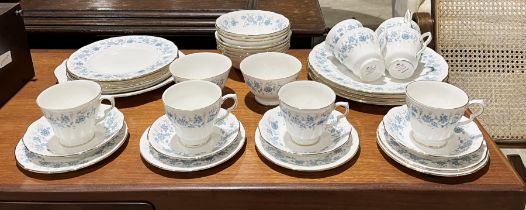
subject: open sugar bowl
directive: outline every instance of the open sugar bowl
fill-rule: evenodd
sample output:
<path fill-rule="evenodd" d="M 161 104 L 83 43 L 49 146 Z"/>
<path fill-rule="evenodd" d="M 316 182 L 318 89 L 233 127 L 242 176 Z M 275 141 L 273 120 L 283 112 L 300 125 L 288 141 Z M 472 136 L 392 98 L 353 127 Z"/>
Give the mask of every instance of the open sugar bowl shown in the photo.
<path fill-rule="evenodd" d="M 245 82 L 255 96 L 257 102 L 264 105 L 279 105 L 278 92 L 281 87 L 286 84 L 296 80 L 301 69 L 302 65 L 300 61 L 293 56 L 284 53 L 274 52 L 267 52 L 265 53 L 260 53 L 252 55 L 246 58 L 241 62 L 240 66 Z"/>

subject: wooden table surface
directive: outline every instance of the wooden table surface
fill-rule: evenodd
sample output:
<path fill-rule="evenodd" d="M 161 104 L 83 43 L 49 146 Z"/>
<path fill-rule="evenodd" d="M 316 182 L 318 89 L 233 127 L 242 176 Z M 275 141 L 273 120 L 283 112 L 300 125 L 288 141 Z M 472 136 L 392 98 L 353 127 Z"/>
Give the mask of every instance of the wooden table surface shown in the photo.
<path fill-rule="evenodd" d="M 235 92 L 239 98 L 239 106 L 234 112 L 246 128 L 247 140 L 245 148 L 231 160 L 217 167 L 204 171 L 188 173 L 177 173 L 164 171 L 151 166 L 141 158 L 139 151 L 139 140 L 142 133 L 154 120 L 163 114 L 161 95 L 165 88 L 145 94 L 127 98 L 117 99 L 117 107 L 121 109 L 129 126 L 129 139 L 119 151 L 100 163 L 79 171 L 63 174 L 45 175 L 28 172 L 17 166 L 13 153 L 15 147 L 29 124 L 40 117 L 41 113 L 35 102 L 36 95 L 56 82 L 52 71 L 74 50 L 33 50 L 32 54 L 37 76 L 0 110 L 0 161 L 0 210 L 20 204 L 7 201 L 32 202 L 57 201 L 76 202 L 128 202 L 139 201 L 151 203 L 157 209 L 299 209 L 447 209 L 523 209 L 525 201 L 524 184 L 490 138 L 484 133 L 490 152 L 490 163 L 476 174 L 455 178 L 444 178 L 422 174 L 406 168 L 393 161 L 380 150 L 376 143 L 375 130 L 389 107 L 375 106 L 350 102 L 351 110 L 348 119 L 357 129 L 360 139 L 360 149 L 355 158 L 341 167 L 323 172 L 310 173 L 293 171 L 281 168 L 264 159 L 256 150 L 253 135 L 258 121 L 268 108 L 257 104 L 243 82 L 240 71 L 232 70 L 224 91 L 230 93 Z M 290 54 L 299 58 L 304 67 L 299 79 L 306 79 L 306 61 L 309 50 L 291 50 Z M 184 51 L 190 54 L 197 51 Z"/>

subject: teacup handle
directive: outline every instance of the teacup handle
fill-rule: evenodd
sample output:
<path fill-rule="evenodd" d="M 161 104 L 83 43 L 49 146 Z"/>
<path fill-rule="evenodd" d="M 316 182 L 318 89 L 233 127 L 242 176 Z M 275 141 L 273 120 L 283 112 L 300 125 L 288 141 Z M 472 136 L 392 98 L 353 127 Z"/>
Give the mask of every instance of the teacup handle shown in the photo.
<path fill-rule="evenodd" d="M 407 25 L 411 27 L 412 16 L 412 12 L 408 9 L 405 14 L 404 17 L 404 23 L 409 24 Z"/>
<path fill-rule="evenodd" d="M 345 108 L 344 114 L 337 116 L 336 121 L 335 121 L 332 123 L 328 124 L 328 126 L 335 126 L 342 118 L 346 118 L 349 112 L 349 106 L 348 102 L 336 102 L 335 104 L 335 108 L 339 106 Z"/>
<path fill-rule="evenodd" d="M 427 33 L 422 34 L 420 38 L 420 42 L 422 43 L 422 47 L 416 55 L 417 55 L 418 58 L 424 51 L 430 42 L 431 42 L 432 38 L 432 37 L 430 32 L 425 32 Z"/>
<path fill-rule="evenodd" d="M 110 107 L 104 110 L 104 113 L 102 117 L 96 119 L 96 123 L 98 123 L 102 121 L 106 118 L 108 114 L 115 106 L 115 101 L 113 96 L 101 96 L 99 100 L 99 104 L 101 104 L 103 100 L 106 100 L 110 102 Z"/>
<path fill-rule="evenodd" d="M 470 115 L 468 120 L 462 121 L 458 123 L 459 126 L 467 124 L 472 122 L 474 119 L 482 114 L 484 110 L 484 104 L 483 100 L 472 100 L 468 102 L 468 106 L 475 105 L 477 105 L 479 108 L 477 112 L 473 113 Z"/>
<path fill-rule="evenodd" d="M 232 99 L 234 102 L 234 104 L 230 107 L 225 110 L 228 111 L 224 115 L 217 118 L 216 121 L 222 120 L 228 116 L 234 108 L 236 108 L 238 103 L 237 96 L 236 94 L 227 94 L 223 96 L 222 95 L 222 100 L 221 104 L 228 99 Z"/>

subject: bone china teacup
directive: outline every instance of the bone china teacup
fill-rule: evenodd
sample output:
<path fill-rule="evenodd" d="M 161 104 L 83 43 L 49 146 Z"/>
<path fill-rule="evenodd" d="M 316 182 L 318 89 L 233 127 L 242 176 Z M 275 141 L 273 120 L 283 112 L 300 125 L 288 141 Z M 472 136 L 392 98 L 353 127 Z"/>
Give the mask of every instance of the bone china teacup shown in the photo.
<path fill-rule="evenodd" d="M 380 45 L 383 51 L 386 66 L 389 73 L 393 78 L 400 79 L 406 79 L 411 77 L 414 73 L 417 67 L 422 54 L 431 40 L 431 33 L 429 32 L 422 34 L 406 26 L 401 26 L 397 27 L 388 28 L 384 33 L 385 37 L 380 37 Z"/>
<path fill-rule="evenodd" d="M 237 105 L 237 96 L 234 94 L 228 94 L 223 96 L 220 87 L 211 82 L 199 80 L 190 80 L 178 83 L 170 87 L 163 93 L 162 98 L 166 114 L 174 127 L 177 136 L 184 145 L 193 147 L 202 145 L 207 142 L 213 130 L 214 123 L 218 120 L 225 118 Z M 222 103 L 227 99 L 234 99 L 234 104 L 228 108 L 226 114 L 222 116 L 218 116 Z"/>
<path fill-rule="evenodd" d="M 377 80 L 383 76 L 385 72 L 385 66 L 377 36 L 371 29 L 365 28 L 357 28 L 350 31 L 340 38 L 336 46 L 334 53 L 335 57 L 344 65 L 358 77 L 365 82 Z"/>
<path fill-rule="evenodd" d="M 37 98 L 36 101 L 41 110 L 59 139 L 59 143 L 67 147 L 79 146 L 88 142 L 94 137 L 96 124 L 104 119 L 115 104 L 113 97 L 107 96 L 101 96 L 102 89 L 98 83 L 86 80 L 76 80 L 54 85 L 41 92 Z M 97 114 L 102 100 L 109 100 L 112 106 L 104 110 L 104 116 L 97 117 Z"/>
<path fill-rule="evenodd" d="M 408 84 L 406 88 L 406 98 L 410 122 L 412 129 L 412 134 L 416 141 L 426 146 L 433 147 L 440 147 L 446 144 L 448 139 L 453 133 L 454 129 L 458 126 L 464 125 L 470 123 L 477 117 L 482 114 L 484 106 L 482 100 L 470 100 L 467 94 L 461 89 L 450 84 L 437 81 L 416 81 Z M 469 105 L 475 105 L 479 107 L 477 111 L 469 116 L 469 119 L 460 121 L 466 109 Z"/>
<path fill-rule="evenodd" d="M 289 83 L 280 88 L 278 95 L 280 102 L 280 106 L 286 125 L 287 131 L 293 141 L 299 145 L 311 145 L 317 143 L 324 129 L 328 126 L 327 122 L 330 115 L 337 105 L 345 108 L 343 115 L 339 115 L 335 123 L 347 116 L 349 110 L 349 106 L 347 102 L 339 102 L 335 103 L 336 96 L 333 90 L 324 84 L 313 81 L 307 81 L 297 81 Z"/>
<path fill-rule="evenodd" d="M 331 29 L 327 35 L 325 42 L 326 48 L 330 50 L 329 51 L 333 52 L 340 38 L 344 36 L 347 32 L 353 30 L 353 29 L 363 27 L 363 25 L 358 21 L 354 19 L 348 19 L 340 22 L 335 25 Z"/>

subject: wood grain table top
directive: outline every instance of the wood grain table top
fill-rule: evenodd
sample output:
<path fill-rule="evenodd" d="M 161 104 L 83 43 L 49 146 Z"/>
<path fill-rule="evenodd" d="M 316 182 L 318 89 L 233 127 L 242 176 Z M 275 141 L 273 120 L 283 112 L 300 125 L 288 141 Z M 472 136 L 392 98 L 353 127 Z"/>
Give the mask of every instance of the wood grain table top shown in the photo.
<path fill-rule="evenodd" d="M 413 196 L 429 193 L 434 195 L 449 196 L 454 200 L 470 193 L 484 201 L 491 198 L 501 203 L 487 205 L 483 203 L 477 206 L 492 208 L 499 204 L 505 209 L 513 209 L 525 202 L 523 182 L 484 130 L 484 136 L 489 148 L 490 160 L 487 166 L 474 174 L 462 177 L 446 178 L 427 175 L 416 172 L 399 165 L 384 154 L 376 143 L 375 130 L 390 107 L 368 105 L 350 101 L 351 112 L 348 117 L 349 122 L 356 128 L 360 138 L 360 149 L 356 156 L 349 162 L 335 169 L 322 172 L 298 172 L 282 168 L 269 162 L 257 152 L 254 142 L 254 132 L 263 113 L 270 108 L 257 104 L 243 81 L 241 73 L 237 70 L 232 70 L 223 93 L 237 93 L 240 105 L 233 112 L 246 128 L 247 143 L 240 153 L 222 165 L 203 171 L 188 173 L 179 173 L 163 171 L 150 165 L 141 158 L 139 150 L 139 138 L 153 121 L 163 114 L 161 96 L 165 88 L 137 96 L 116 99 L 116 106 L 123 112 L 129 127 L 129 139 L 118 152 L 96 165 L 74 172 L 62 174 L 45 175 L 28 172 L 17 166 L 14 155 L 14 148 L 30 124 L 42 115 L 35 101 L 37 95 L 46 88 L 56 83 L 53 73 L 54 68 L 71 54 L 74 50 L 32 50 L 36 76 L 7 103 L 0 111 L 0 173 L 0 200 L 32 200 L 26 197 L 17 197 L 20 193 L 43 192 L 90 192 L 169 191 L 230 190 L 239 192 L 283 190 L 306 192 L 310 191 L 331 192 L 383 192 L 377 199 L 400 195 Z M 303 68 L 299 80 L 307 79 L 306 64 L 309 50 L 292 50 L 288 53 L 302 60 Z M 415 206 L 399 203 L 409 208 Z M 197 50 L 183 51 L 190 54 Z M 468 199 L 467 203 L 477 203 Z M 430 202 L 440 203 L 438 199 Z M 508 199 L 513 202 L 507 204 Z M 334 199 L 343 197 L 335 196 Z"/>

